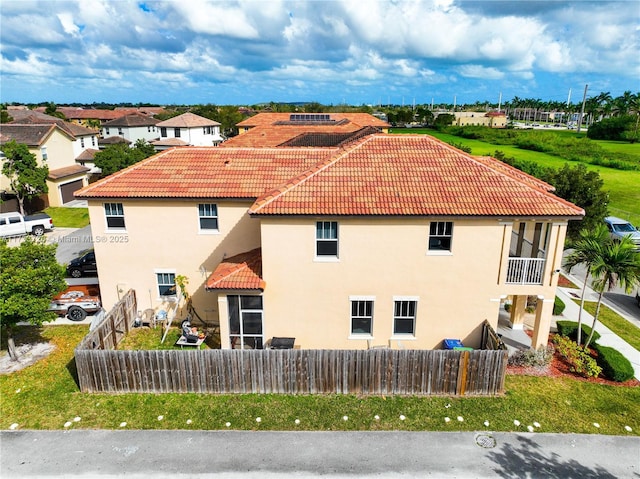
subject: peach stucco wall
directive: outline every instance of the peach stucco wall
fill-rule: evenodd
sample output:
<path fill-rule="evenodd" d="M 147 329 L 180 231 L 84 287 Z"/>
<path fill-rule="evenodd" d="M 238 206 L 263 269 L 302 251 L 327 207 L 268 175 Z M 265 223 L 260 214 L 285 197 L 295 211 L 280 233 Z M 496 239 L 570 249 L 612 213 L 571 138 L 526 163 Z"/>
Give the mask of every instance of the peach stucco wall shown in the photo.
<path fill-rule="evenodd" d="M 501 298 L 522 291 L 548 298 L 554 295 L 555 285 L 551 279 L 551 262 L 547 265 L 544 286 L 511 286 L 503 284 L 512 224 L 494 219 L 454 219 L 452 254 L 431 254 L 426 250 L 430 219 L 339 219 L 339 262 L 320 262 L 315 260 L 315 219 L 266 218 L 262 220 L 263 274 L 266 284 L 264 295 L 264 315 L 265 339 L 275 336 L 294 336 L 300 348 L 367 348 L 367 338 L 350 337 L 350 296 L 374 297 L 373 335 L 368 344 L 398 346 L 398 339 L 404 348 L 438 348 L 444 338 L 456 338 L 473 347 L 479 346 L 482 322 L 486 319 L 496 328 Z M 415 338 L 396 338 L 392 335 L 394 297 L 418 298 Z M 556 237 L 564 227 L 555 228 Z"/>
<path fill-rule="evenodd" d="M 230 256 L 256 248 L 260 245 L 259 221 L 251 218 L 247 214 L 249 202 L 233 201 L 218 201 L 219 234 L 199 233 L 197 201 L 188 200 L 154 201 L 137 200 L 113 201 L 123 203 L 126 226 L 126 232 L 107 232 L 104 212 L 103 201 L 89 200 L 89 210 L 92 228 L 93 244 L 96 254 L 102 298 L 105 308 L 109 309 L 118 301 L 118 290 L 136 289 L 139 309 L 162 307 L 162 303 L 157 292 L 155 269 L 175 270 L 176 275 L 185 275 L 189 280 L 188 289 L 197 312 L 207 321 L 217 321 L 217 296 L 213 293 L 205 292 L 204 287 L 207 278 L 225 255 Z"/>

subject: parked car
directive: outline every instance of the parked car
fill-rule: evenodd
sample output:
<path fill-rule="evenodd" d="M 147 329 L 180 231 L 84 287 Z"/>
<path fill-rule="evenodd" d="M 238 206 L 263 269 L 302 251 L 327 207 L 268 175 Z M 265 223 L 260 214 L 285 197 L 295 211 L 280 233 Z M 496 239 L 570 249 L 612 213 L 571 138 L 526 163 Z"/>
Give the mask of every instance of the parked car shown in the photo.
<path fill-rule="evenodd" d="M 36 215 L 24 216 L 18 212 L 12 212 L 8 213 L 0 213 L 0 237 L 19 236 L 27 234 L 32 234 L 36 236 L 42 236 L 45 231 L 50 231 L 54 229 L 54 225 L 50 216 L 44 213 L 34 214 Z"/>
<path fill-rule="evenodd" d="M 66 316 L 73 321 L 83 321 L 89 313 L 93 314 L 102 308 L 99 293 L 99 285 L 74 285 L 68 287 L 65 291 L 55 296 L 50 303 L 49 310 L 54 312 L 60 317 Z"/>
<path fill-rule="evenodd" d="M 97 273 L 97 267 L 94 250 L 85 251 L 81 256 L 70 261 L 67 267 L 67 275 L 75 278 L 79 278 L 84 275 L 87 276 L 95 276 Z"/>
<path fill-rule="evenodd" d="M 624 237 L 630 237 L 633 242 L 636 246 L 636 249 L 640 251 L 640 232 L 628 221 L 612 216 L 607 216 L 604 220 L 610 232 L 611 238 L 618 241 Z"/>

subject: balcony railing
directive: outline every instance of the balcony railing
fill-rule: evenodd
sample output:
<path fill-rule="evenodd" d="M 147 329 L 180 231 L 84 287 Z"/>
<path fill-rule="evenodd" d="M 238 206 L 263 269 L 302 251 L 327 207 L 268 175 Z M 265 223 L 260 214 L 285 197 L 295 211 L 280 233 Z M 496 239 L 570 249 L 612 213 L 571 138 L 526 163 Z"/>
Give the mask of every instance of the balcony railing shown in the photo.
<path fill-rule="evenodd" d="M 508 264 L 506 282 L 508 284 L 520 284 L 541 285 L 544 271 L 545 262 L 545 258 L 517 258 L 509 257 Z"/>

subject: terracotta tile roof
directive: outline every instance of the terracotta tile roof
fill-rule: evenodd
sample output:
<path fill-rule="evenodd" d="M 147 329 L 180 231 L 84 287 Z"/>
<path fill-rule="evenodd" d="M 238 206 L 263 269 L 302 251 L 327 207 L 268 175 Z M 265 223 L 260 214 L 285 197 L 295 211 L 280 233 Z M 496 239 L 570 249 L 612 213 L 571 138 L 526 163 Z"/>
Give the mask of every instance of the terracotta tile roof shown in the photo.
<path fill-rule="evenodd" d="M 139 113 L 135 113 L 127 114 L 113 120 L 103 123 L 102 127 L 136 127 L 153 126 L 157 125 L 160 121 L 150 116 Z"/>
<path fill-rule="evenodd" d="M 338 149 L 253 149 L 201 147 L 181 147 L 167 150 L 88 186 L 76 193 L 76 197 L 89 198 L 241 198 L 254 199 L 283 184 L 334 154 Z"/>
<path fill-rule="evenodd" d="M 131 109 L 128 111 L 116 110 L 94 109 L 71 108 L 67 107 L 59 107 L 58 110 L 64 114 L 66 118 L 74 120 L 99 120 L 103 122 L 119 118 L 128 113 L 132 113 L 136 111 L 135 109 Z"/>
<path fill-rule="evenodd" d="M 218 146 L 223 147 L 265 148 L 291 146 L 316 146 L 311 139 L 315 134 L 317 139 L 323 136 L 327 138 L 334 138 L 330 143 L 340 144 L 339 137 L 347 138 L 351 135 L 356 139 L 361 131 L 365 134 L 371 134 L 376 127 L 362 127 L 350 122 L 338 125 L 312 125 L 306 124 L 284 125 L 259 126 L 237 136 L 230 138 Z M 289 144 L 297 138 L 302 139 L 300 144 Z M 304 145 L 305 139 L 310 140 Z"/>
<path fill-rule="evenodd" d="M 516 178 L 534 187 L 542 189 L 546 191 L 555 191 L 555 187 L 545 182 L 503 162 L 491 157 L 475 156 L 475 159 L 496 170 Z"/>
<path fill-rule="evenodd" d="M 355 125 L 352 130 L 358 129 L 365 126 L 375 126 L 381 128 L 387 128 L 391 126 L 378 118 L 366 113 L 329 113 L 331 120 L 338 122 L 345 120 Z M 271 126 L 279 122 L 288 122 L 293 113 L 259 113 L 240 122 L 235 126 L 244 127 Z"/>
<path fill-rule="evenodd" d="M 78 164 L 51 170 L 49 172 L 48 178 L 55 180 L 76 175 L 85 173 L 91 170 L 84 166 Z"/>
<path fill-rule="evenodd" d="M 265 290 L 266 284 L 262 278 L 262 270 L 261 249 L 258 248 L 251 251 L 240 254 L 223 260 L 209 277 L 206 283 L 206 289 L 211 290 L 227 290 L 231 289 L 250 290 Z"/>
<path fill-rule="evenodd" d="M 208 126 L 220 126 L 222 123 L 188 112 L 160 122 L 155 126 L 162 127 L 175 127 L 188 128 Z"/>
<path fill-rule="evenodd" d="M 507 216 L 549 216 L 578 217 L 585 214 L 582 209 L 520 179 L 513 175 L 503 173 L 499 167 L 491 167 L 469 155 L 427 135 L 381 135 L 369 137 L 306 172 L 282 187 L 259 198 L 250 209 L 250 214 L 267 215 L 372 215 Z"/>
<path fill-rule="evenodd" d="M 120 136 L 109 136 L 111 137 L 102 138 L 98 140 L 99 145 L 108 145 L 124 143 L 127 144 L 131 144 L 132 142 Z"/>
<path fill-rule="evenodd" d="M 56 128 L 60 129 L 54 124 L 41 124 L 37 125 L 29 124 L 19 124 L 9 123 L 0 125 L 0 145 L 12 140 L 24 144 L 30 147 L 37 147 L 41 146 Z M 64 132 L 68 137 L 68 133 Z"/>
<path fill-rule="evenodd" d="M 98 131 L 65 121 L 59 118 L 34 111 L 29 111 L 27 115 L 21 115 L 18 119 L 14 119 L 10 124 L 34 125 L 55 124 L 61 129 L 74 138 L 77 138 L 85 136 L 93 136 L 98 135 Z"/>

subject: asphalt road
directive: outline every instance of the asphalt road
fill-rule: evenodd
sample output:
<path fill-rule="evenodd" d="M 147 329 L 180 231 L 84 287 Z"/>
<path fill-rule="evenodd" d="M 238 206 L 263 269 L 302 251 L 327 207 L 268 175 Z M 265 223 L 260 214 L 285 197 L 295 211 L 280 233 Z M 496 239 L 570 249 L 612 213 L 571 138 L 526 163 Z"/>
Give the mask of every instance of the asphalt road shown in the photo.
<path fill-rule="evenodd" d="M 85 250 L 93 248 L 91 225 L 78 229 L 56 228 L 53 232 L 47 234 L 47 243 L 57 243 L 58 247 L 56 251 L 56 258 L 60 264 L 66 264 L 71 260 L 79 256 Z"/>
<path fill-rule="evenodd" d="M 2 449 L 0 476 L 13 478 L 34 477 L 120 477 L 125 475 L 130 478 L 152 477 L 156 479 L 172 477 L 270 478 L 341 477 L 414 478 L 480 478 L 489 477 L 514 478 L 637 478 L 640 474 L 640 437 L 535 433 L 405 432 L 252 432 L 230 431 L 135 431 L 71 430 L 67 431 L 4 431 L 0 433 Z"/>

